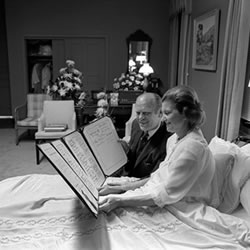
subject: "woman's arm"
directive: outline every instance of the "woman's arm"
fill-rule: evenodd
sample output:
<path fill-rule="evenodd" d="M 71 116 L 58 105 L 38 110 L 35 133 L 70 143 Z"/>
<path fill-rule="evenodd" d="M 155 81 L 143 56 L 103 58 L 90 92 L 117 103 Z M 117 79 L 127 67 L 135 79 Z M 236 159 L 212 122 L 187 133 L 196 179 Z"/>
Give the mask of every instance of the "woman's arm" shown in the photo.
<path fill-rule="evenodd" d="M 192 188 L 195 182 L 199 179 L 200 173 L 206 160 L 204 149 L 200 143 L 193 143 L 189 141 L 173 153 L 174 156 L 171 162 L 167 161 L 162 162 L 158 170 L 153 173 L 146 184 L 137 189 L 128 191 L 122 194 L 118 194 L 108 195 L 104 197 L 100 197 L 99 204 L 102 211 L 108 212 L 120 206 L 126 207 L 124 206 L 154 206 L 156 205 L 160 207 L 177 202 L 183 198 Z M 192 195 L 196 195 L 197 191 L 193 189 Z M 187 143 L 191 147 L 187 148 Z"/>
<path fill-rule="evenodd" d="M 129 182 L 118 184 L 120 183 L 114 183 L 116 184 L 109 183 L 99 188 L 99 195 L 102 196 L 110 194 L 118 194 L 123 193 L 129 190 L 134 190 L 142 186 L 148 181 L 149 177 L 134 181 L 127 181 Z"/>
<path fill-rule="evenodd" d="M 155 206 L 155 204 L 150 194 L 141 193 L 141 195 L 138 195 L 138 191 L 137 193 L 134 197 L 134 195 L 127 195 L 127 193 L 121 194 L 113 194 L 105 196 L 99 197 L 99 209 L 107 213 L 118 207 L 130 207 L 149 206 Z"/>

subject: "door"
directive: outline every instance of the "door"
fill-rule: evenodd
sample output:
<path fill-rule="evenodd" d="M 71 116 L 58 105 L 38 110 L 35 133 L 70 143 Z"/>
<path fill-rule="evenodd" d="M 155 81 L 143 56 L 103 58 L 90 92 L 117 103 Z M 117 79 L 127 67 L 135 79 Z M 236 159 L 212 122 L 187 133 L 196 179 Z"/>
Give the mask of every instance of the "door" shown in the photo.
<path fill-rule="evenodd" d="M 53 79 L 55 80 L 59 73 L 59 69 L 65 67 L 65 62 L 69 59 L 75 61 L 75 67 L 84 74 L 82 79 L 84 91 L 99 90 L 102 88 L 106 88 L 107 84 L 107 72 L 106 68 L 107 62 L 107 42 L 105 37 L 80 37 L 78 38 L 69 38 L 53 39 Z"/>

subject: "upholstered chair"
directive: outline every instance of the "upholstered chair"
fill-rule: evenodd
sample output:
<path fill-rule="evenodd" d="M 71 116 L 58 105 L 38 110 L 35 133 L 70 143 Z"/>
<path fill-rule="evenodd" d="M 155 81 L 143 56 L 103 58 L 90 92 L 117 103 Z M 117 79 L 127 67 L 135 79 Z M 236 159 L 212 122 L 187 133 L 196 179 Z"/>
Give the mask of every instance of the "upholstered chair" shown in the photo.
<path fill-rule="evenodd" d="M 21 137 L 25 131 L 33 130 L 37 130 L 38 126 L 38 119 L 40 116 L 42 112 L 43 108 L 43 104 L 44 100 L 50 100 L 51 98 L 49 95 L 45 94 L 27 94 L 27 98 L 25 103 L 15 108 L 15 123 L 16 141 L 16 145 L 18 145 L 21 138 Z"/>
<path fill-rule="evenodd" d="M 43 142 L 60 138 L 72 132 L 77 129 L 76 120 L 76 115 L 74 107 L 74 100 L 51 100 L 49 101 L 44 101 L 43 111 L 38 121 L 38 130 L 35 134 L 36 150 L 36 161 L 38 165 L 40 163 L 39 150 L 37 145 Z"/>

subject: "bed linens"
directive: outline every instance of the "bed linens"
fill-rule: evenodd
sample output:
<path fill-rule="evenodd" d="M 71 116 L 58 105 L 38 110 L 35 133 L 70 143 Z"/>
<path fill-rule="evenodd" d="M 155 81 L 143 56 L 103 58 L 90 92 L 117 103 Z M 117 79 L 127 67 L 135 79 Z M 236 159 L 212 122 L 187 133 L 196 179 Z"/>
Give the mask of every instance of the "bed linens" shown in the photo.
<path fill-rule="evenodd" d="M 155 207 L 129 208 L 119 208 L 107 215 L 101 212 L 97 219 L 86 209 L 59 175 L 30 175 L 6 179 L 0 183 L 0 250 L 27 250 L 31 249 L 56 250 L 75 250 L 86 249 L 91 250 L 106 249 L 135 249 L 139 250 L 156 249 L 169 249 L 173 250 L 182 249 L 247 249 L 250 245 L 250 232 L 244 221 L 228 215 L 222 215 L 212 208 L 202 204 L 194 203 L 188 207 L 180 202 L 175 206 L 166 206 L 162 208 Z M 216 222 L 212 220 L 216 217 Z"/>

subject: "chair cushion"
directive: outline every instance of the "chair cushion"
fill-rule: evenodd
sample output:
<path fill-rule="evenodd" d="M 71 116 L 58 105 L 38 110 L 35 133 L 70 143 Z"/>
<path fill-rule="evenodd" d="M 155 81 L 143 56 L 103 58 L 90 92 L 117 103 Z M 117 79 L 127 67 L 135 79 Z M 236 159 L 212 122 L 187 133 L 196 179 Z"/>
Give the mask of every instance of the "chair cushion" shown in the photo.
<path fill-rule="evenodd" d="M 27 117 L 39 117 L 41 115 L 43 108 L 43 104 L 44 100 L 50 100 L 51 98 L 51 97 L 45 94 L 28 94 L 27 97 Z"/>
<path fill-rule="evenodd" d="M 38 117 L 28 117 L 22 120 L 18 121 L 17 120 L 17 125 L 20 126 L 32 126 L 37 127 L 38 125 Z"/>

